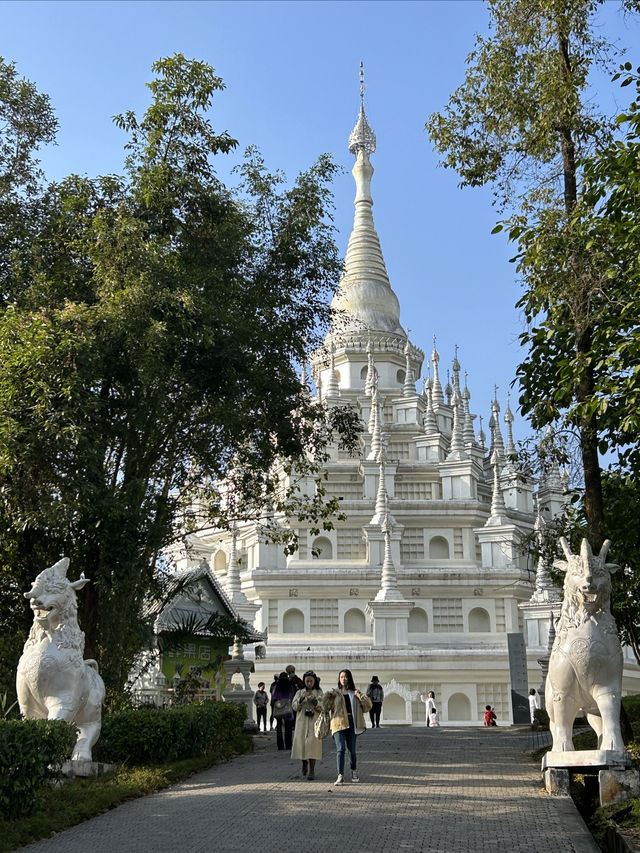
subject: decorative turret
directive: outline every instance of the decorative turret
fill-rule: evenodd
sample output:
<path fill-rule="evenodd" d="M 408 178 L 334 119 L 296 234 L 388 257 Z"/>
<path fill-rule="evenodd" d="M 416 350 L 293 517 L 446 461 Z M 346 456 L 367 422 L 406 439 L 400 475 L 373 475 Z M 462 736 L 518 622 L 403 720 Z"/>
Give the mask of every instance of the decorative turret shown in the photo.
<path fill-rule="evenodd" d="M 517 470 L 517 449 L 514 442 L 513 435 L 513 428 L 514 416 L 510 408 L 510 394 L 507 392 L 507 408 L 505 412 L 504 420 L 507 426 L 507 444 L 505 453 L 506 457 L 506 461 L 504 469 L 504 473 L 511 473 Z"/>
<path fill-rule="evenodd" d="M 467 374 L 465 370 L 465 385 L 462 394 L 464 414 L 463 439 L 465 447 L 472 447 L 475 443 L 475 438 L 473 426 L 473 420 L 475 416 L 471 415 L 470 410 L 470 400 L 471 396 L 467 382 Z"/>
<path fill-rule="evenodd" d="M 405 378 L 403 386 L 403 397 L 411 397 L 415 395 L 415 383 L 413 371 L 411 366 L 409 341 L 408 338 L 404 348 L 405 360 Z M 407 330 L 407 335 L 409 331 Z"/>
<path fill-rule="evenodd" d="M 435 411 L 444 404 L 444 396 L 439 376 L 438 364 L 440 359 L 439 353 L 436 348 L 436 337 L 434 334 L 433 339 L 433 348 L 431 360 L 433 365 L 433 370 L 434 374 L 432 386 L 432 403 Z"/>
<path fill-rule="evenodd" d="M 447 404 L 450 406 L 452 405 L 453 393 L 453 389 L 450 382 L 450 377 L 448 369 L 447 372 L 447 382 L 444 391 Z"/>
<path fill-rule="evenodd" d="M 367 371 L 364 391 L 367 396 L 372 396 L 374 383 L 375 371 L 371 341 L 371 337 L 369 334 L 367 345 Z"/>
<path fill-rule="evenodd" d="M 500 406 L 497 397 L 497 386 L 495 386 L 494 399 L 491 404 L 492 416 L 490 421 L 490 425 L 492 434 L 492 440 L 491 455 L 493 456 L 494 450 L 498 452 L 501 461 L 504 458 L 505 452 L 504 442 L 500 428 L 500 418 L 499 420 Z"/>
<path fill-rule="evenodd" d="M 486 526 L 492 526 L 506 524 L 508 523 L 506 507 L 500 484 L 501 464 L 501 457 L 496 447 L 494 450 L 490 460 L 493 467 L 494 473 L 493 487 L 490 518 L 486 521 Z"/>
<path fill-rule="evenodd" d="M 485 433 L 483 429 L 482 420 L 482 416 L 479 416 L 479 427 L 480 427 L 478 435 L 478 443 L 482 451 L 484 451 L 486 447 L 486 437 Z"/>
<path fill-rule="evenodd" d="M 385 507 L 382 529 L 384 536 L 384 557 L 381 575 L 381 587 L 374 600 L 377 601 L 404 601 L 404 597 L 398 587 L 398 584 L 395 567 L 393 562 L 391 546 L 391 536 L 392 526 L 390 517 L 387 508 Z"/>
<path fill-rule="evenodd" d="M 562 594 L 559 588 L 554 584 L 549 575 L 544 556 L 544 522 L 538 505 L 538 509 L 534 531 L 538 540 L 539 554 L 536 572 L 534 591 L 530 599 L 530 603 L 537 604 L 552 602 L 554 603 L 562 601 Z"/>
<path fill-rule="evenodd" d="M 433 435 L 438 433 L 437 421 L 433 407 L 432 395 L 433 397 L 432 386 L 432 382 L 429 376 L 425 387 L 427 398 L 427 403 L 424 421 L 424 431 L 425 435 Z"/>
<path fill-rule="evenodd" d="M 330 367 L 325 394 L 325 398 L 329 403 L 334 402 L 339 398 L 339 389 L 335 367 L 335 343 L 331 340 L 330 349 Z"/>
<path fill-rule="evenodd" d="M 463 408 L 461 396 L 456 390 L 452 399 L 453 413 L 453 428 L 452 432 L 450 450 L 446 458 L 446 462 L 456 461 L 460 461 L 467 458 L 464 445 L 463 436 Z"/>
<path fill-rule="evenodd" d="M 370 452 L 367 457 L 369 460 L 378 461 L 382 445 L 381 438 L 381 424 L 379 400 L 377 381 L 374 380 L 373 386 L 371 410 L 369 421 L 368 430 L 372 437 Z"/>

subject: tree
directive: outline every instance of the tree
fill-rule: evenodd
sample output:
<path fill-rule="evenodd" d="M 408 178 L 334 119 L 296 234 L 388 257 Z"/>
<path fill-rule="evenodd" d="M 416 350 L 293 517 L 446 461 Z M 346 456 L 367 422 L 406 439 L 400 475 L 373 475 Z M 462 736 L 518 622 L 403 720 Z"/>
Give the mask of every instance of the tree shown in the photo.
<path fill-rule="evenodd" d="M 444 165 L 457 169 L 463 186 L 478 186 L 494 181 L 497 201 L 517 211 L 507 223 L 510 238 L 519 242 L 518 260 L 525 291 L 518 305 L 523 311 L 528 325 L 520 340 L 529 351 L 517 371 L 521 389 L 520 406 L 538 428 L 559 419 L 577 429 L 580 442 L 589 536 L 596 550 L 604 539 L 604 514 L 598 449 L 604 433 L 598 403 L 596 344 L 603 344 L 598 325 L 608 306 L 602 260 L 578 225 L 584 215 L 580 168 L 581 158 L 611 142 L 613 124 L 588 106 L 587 89 L 591 65 L 607 63 L 607 46 L 596 34 L 593 19 L 601 0 L 488 0 L 493 33 L 489 38 L 478 37 L 464 83 L 452 96 L 444 113 L 432 115 L 427 126 L 437 149 L 444 155 Z M 626 3 L 627 8 L 638 9 L 636 1 Z"/>
<path fill-rule="evenodd" d="M 83 592 L 80 615 L 88 656 L 98 658 L 107 687 L 119 689 L 140 644 L 140 614 L 161 550 L 170 542 L 186 491 L 208 495 L 210 520 L 228 524 L 228 504 L 214 485 L 233 470 L 236 502 L 244 514 L 263 512 L 266 499 L 275 492 L 274 471 L 282 459 L 313 476 L 318 470 L 315 458 L 338 429 L 351 429 L 354 418 L 329 415 L 324 407 L 311 403 L 295 371 L 328 322 L 328 298 L 341 271 L 330 220 L 330 181 L 336 168 L 326 155 L 286 189 L 281 176 L 269 174 L 256 151 L 250 151 L 243 170 L 243 194 L 236 197 L 216 178 L 211 159 L 236 145 L 227 133 L 215 134 L 207 115 L 214 94 L 224 86 L 211 67 L 178 54 L 153 64 L 152 104 L 140 120 L 130 111 L 114 119 L 129 135 L 126 177 L 70 177 L 41 193 L 37 223 L 2 282 L 10 296 L 0 317 L 0 497 L 2 593 L 17 606 L 20 592 L 36 572 L 65 553 L 92 581 Z M 322 490 L 308 511 L 323 520 L 336 508 L 322 502 Z M 278 495 L 283 508 L 302 504 L 302 494 Z"/>

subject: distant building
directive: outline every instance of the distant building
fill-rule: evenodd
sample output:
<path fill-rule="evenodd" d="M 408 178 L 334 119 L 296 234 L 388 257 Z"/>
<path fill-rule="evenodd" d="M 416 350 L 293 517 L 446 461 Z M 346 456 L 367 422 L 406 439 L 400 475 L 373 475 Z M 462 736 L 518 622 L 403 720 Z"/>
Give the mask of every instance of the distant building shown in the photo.
<path fill-rule="evenodd" d="M 333 304 L 342 315 L 310 362 L 317 394 L 329 405 L 348 403 L 358 408 L 365 428 L 362 454 L 356 459 L 334 447 L 327 467 L 329 496 L 338 496 L 347 519 L 328 532 L 313 538 L 304 523 L 290 522 L 300 536 L 298 553 L 286 557 L 281 547 L 264 541 L 255 523 L 239 524 L 233 535 L 215 530 L 190 535 L 185 547 L 172 552 L 180 570 L 206 561 L 239 615 L 267 633 L 266 655 L 256 660 L 252 682 L 267 681 L 292 662 L 300 675 L 309 668 L 318 672 L 324 689 L 336 683 L 338 670 L 349 667 L 363 689 L 374 672 L 385 689 L 383 723 L 424 724 L 425 707 L 418 694 L 434 690 L 441 724 L 481 724 L 486 704 L 495 708 L 499 723 L 513 722 L 512 687 L 519 685 L 528 722 L 527 688 L 540 686 L 551 613 L 560 614 L 561 592 L 552 585 L 543 565 L 531 566 L 521 544 L 535 529 L 534 482 L 520 474 L 512 432 L 513 414 L 494 400 L 489 425 L 489 447 L 470 410 L 470 393 L 456 354 L 451 363 L 451 380 L 443 388 L 440 356 L 434 343 L 424 388 L 415 389 L 423 371 L 424 352 L 412 343 L 401 325 L 399 300 L 391 287 L 372 214 L 371 177 L 375 139 L 362 106 L 348 145 L 355 158 L 355 216 L 346 256 L 345 272 Z M 557 514 L 566 499 L 560 473 L 555 469 L 537 488 L 541 519 Z M 509 635 L 525 636 L 526 650 L 518 660 L 509 654 Z M 630 661 L 625 679 L 625 692 L 638 692 L 638 667 Z"/>

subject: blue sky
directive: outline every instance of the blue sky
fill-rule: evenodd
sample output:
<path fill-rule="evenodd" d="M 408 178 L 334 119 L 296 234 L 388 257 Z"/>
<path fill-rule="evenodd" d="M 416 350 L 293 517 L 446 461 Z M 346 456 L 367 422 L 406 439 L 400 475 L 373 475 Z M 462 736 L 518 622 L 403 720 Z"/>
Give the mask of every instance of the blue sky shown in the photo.
<path fill-rule="evenodd" d="M 445 372 L 458 343 L 461 367 L 469 372 L 472 411 L 482 415 L 486 429 L 495 383 L 504 413 L 507 391 L 521 355 L 517 341 L 522 322 L 514 306 L 520 292 L 504 236 L 489 234 L 497 218 L 489 190 L 458 190 L 456 174 L 437 167 L 437 159 L 423 127 L 429 113 L 441 108 L 462 78 L 475 33 L 487 31 L 488 14 L 481 0 L 432 0 L 428 2 L 330 2 L 188 2 L 81 2 L 5 2 L 0 1 L 0 53 L 50 97 L 61 125 L 57 145 L 41 152 L 46 174 L 54 180 L 73 172 L 95 175 L 122 171 L 124 134 L 113 125 L 110 117 L 129 108 L 141 113 L 147 104 L 151 64 L 155 59 L 178 52 L 211 63 L 228 86 L 216 99 L 211 117 L 216 131 L 226 130 L 240 142 L 238 152 L 223 159 L 217 169 L 224 180 L 248 144 L 257 144 L 271 169 L 280 168 L 291 178 L 323 152 L 331 152 L 346 171 L 334 184 L 339 247 L 344 253 L 352 222 L 354 189 L 347 140 L 359 111 L 359 62 L 364 60 L 367 85 L 365 108 L 377 138 L 373 178 L 374 216 L 392 285 L 401 303 L 401 322 L 411 328 L 411 340 L 430 354 L 434 333 Z M 637 46 L 640 24 L 619 19 L 615 2 L 608 2 L 602 11 L 603 32 L 628 47 Z M 595 94 L 612 109 L 614 96 L 623 108 L 626 96 L 605 80 L 598 81 Z M 517 417 L 516 438 L 525 436 L 527 426 Z M 512 409 L 518 396 L 512 391 Z"/>

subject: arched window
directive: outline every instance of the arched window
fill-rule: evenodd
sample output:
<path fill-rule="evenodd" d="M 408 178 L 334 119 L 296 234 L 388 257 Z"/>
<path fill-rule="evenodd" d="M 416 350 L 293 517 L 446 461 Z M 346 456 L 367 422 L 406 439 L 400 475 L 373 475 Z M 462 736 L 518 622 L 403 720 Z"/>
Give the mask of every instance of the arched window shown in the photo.
<path fill-rule="evenodd" d="M 470 632 L 491 632 L 491 625 L 490 616 L 486 609 L 480 607 L 476 607 L 471 610 L 468 617 L 469 629 Z"/>
<path fill-rule="evenodd" d="M 400 369 L 397 372 L 396 377 L 397 381 L 399 384 L 403 384 L 405 380 L 406 376 L 406 374 L 404 370 Z"/>
<path fill-rule="evenodd" d="M 283 620 L 283 633 L 298 634 L 304 633 L 304 615 L 298 608 L 289 609 L 284 615 Z"/>
<path fill-rule="evenodd" d="M 360 378 L 364 380 L 366 380 L 367 375 L 368 371 L 368 365 L 362 368 L 360 372 Z"/>
<path fill-rule="evenodd" d="M 471 705 L 470 701 L 466 695 L 462 693 L 455 693 L 449 698 L 447 716 L 447 721 L 471 721 Z"/>
<path fill-rule="evenodd" d="M 347 611 L 344 616 L 344 633 L 366 633 L 366 622 L 364 613 L 359 609 L 354 608 Z"/>
<path fill-rule="evenodd" d="M 409 614 L 408 627 L 409 633 L 424 633 L 428 632 L 428 618 L 426 613 L 422 608 L 416 607 L 411 610 Z"/>
<path fill-rule="evenodd" d="M 224 573 L 226 570 L 226 553 L 222 550 L 218 550 L 214 558 L 214 573 Z"/>
<path fill-rule="evenodd" d="M 312 544 L 312 554 L 314 559 L 331 560 L 332 558 L 332 542 L 326 537 L 317 537 Z"/>
<path fill-rule="evenodd" d="M 436 536 L 429 541 L 429 559 L 449 559 L 449 543 L 444 537 Z"/>

